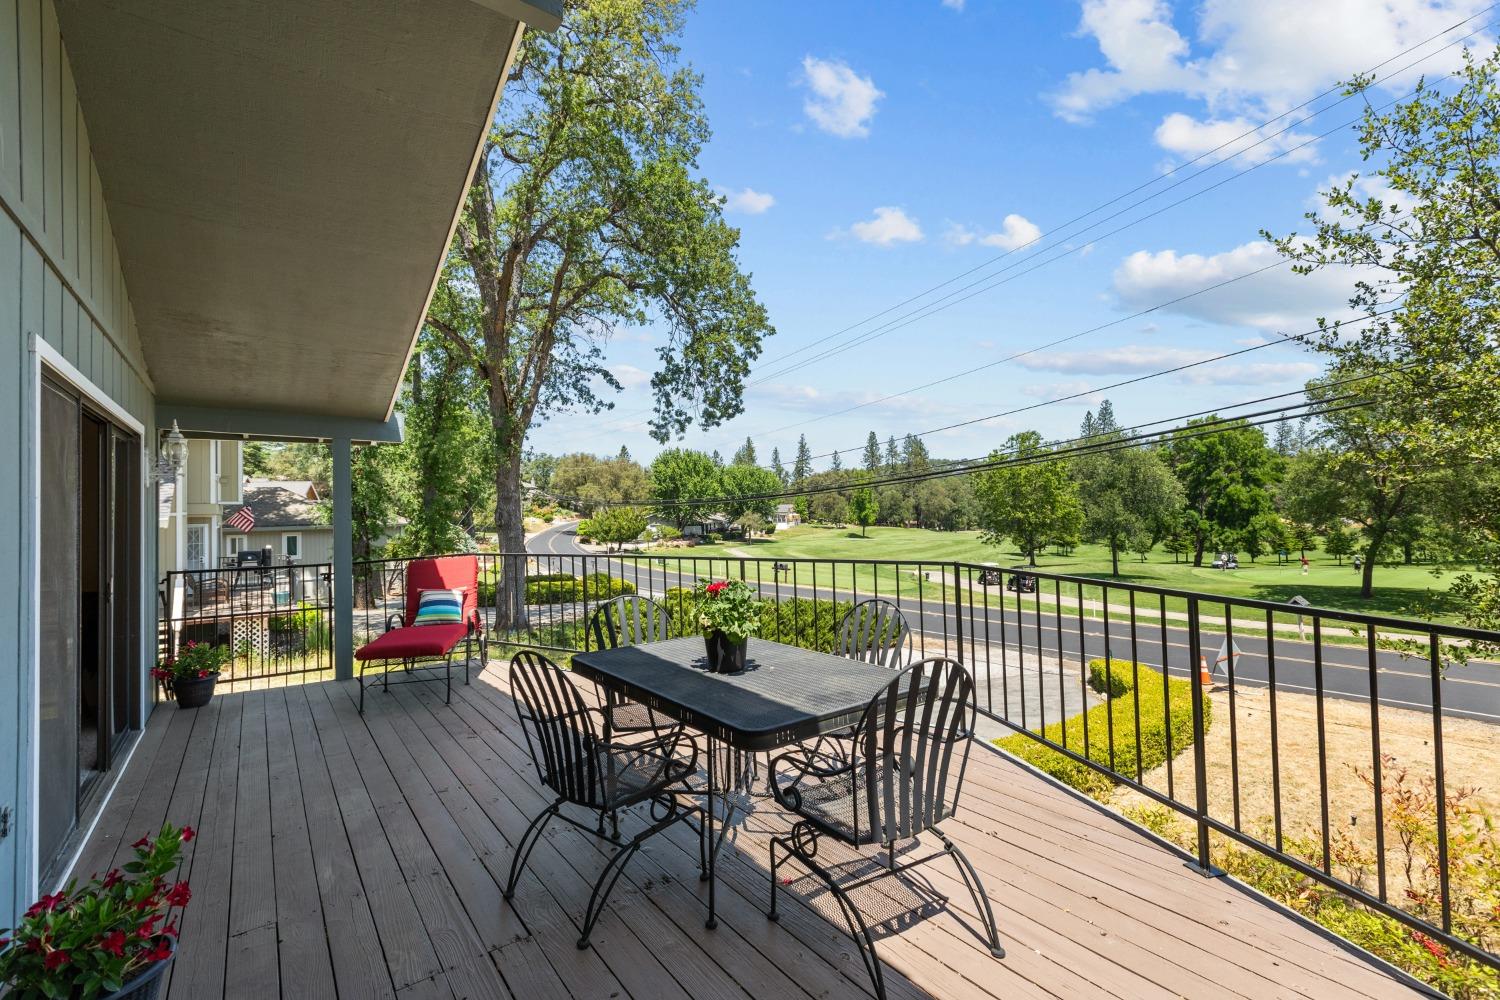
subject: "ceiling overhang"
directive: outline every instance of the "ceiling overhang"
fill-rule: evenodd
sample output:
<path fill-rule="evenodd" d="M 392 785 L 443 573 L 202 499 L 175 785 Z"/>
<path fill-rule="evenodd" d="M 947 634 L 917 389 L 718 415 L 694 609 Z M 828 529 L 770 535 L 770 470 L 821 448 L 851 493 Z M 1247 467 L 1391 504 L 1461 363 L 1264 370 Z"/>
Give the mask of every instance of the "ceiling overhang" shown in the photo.
<path fill-rule="evenodd" d="M 58 13 L 148 367 L 159 401 L 180 405 L 387 421 L 524 22 L 553 26 L 561 9 L 551 0 L 441 0 L 365 3 L 354 0 L 57 0 Z"/>

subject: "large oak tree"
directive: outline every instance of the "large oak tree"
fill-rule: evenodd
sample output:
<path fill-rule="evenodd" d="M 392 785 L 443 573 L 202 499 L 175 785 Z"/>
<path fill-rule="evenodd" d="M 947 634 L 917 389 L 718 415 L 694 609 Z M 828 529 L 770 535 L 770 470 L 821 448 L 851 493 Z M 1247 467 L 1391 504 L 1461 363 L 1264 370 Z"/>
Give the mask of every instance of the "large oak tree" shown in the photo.
<path fill-rule="evenodd" d="M 595 0 L 569 3 L 563 25 L 553 33 L 528 32 L 519 47 L 493 127 L 478 164 L 442 280 L 428 323 L 464 351 L 485 384 L 496 466 L 496 522 L 503 551 L 522 551 L 521 464 L 528 430 L 551 414 L 604 410 L 608 391 L 620 389 L 604 354 L 612 331 L 623 326 L 652 326 L 660 335 L 650 431 L 660 441 L 681 433 L 693 422 L 708 428 L 740 413 L 743 381 L 771 325 L 736 257 L 739 233 L 722 219 L 722 200 L 697 173 L 697 155 L 710 134 L 696 74 L 679 62 L 676 40 L 690 4 L 682 0 Z M 524 560 L 515 560 L 496 594 L 500 627 L 524 626 Z"/>

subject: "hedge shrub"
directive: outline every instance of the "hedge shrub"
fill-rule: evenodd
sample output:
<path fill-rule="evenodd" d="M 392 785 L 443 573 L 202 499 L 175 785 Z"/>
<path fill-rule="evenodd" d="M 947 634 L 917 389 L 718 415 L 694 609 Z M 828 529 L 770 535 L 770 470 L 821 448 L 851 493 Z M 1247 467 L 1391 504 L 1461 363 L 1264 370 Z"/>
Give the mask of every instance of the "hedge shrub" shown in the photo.
<path fill-rule="evenodd" d="M 763 601 L 760 607 L 760 637 L 823 652 L 835 652 L 838 624 L 853 605 L 849 602 L 801 598 L 788 598 L 779 602 Z M 671 632 L 674 637 L 700 634 L 695 596 L 691 588 L 668 589 L 664 602 L 671 620 Z"/>
<path fill-rule="evenodd" d="M 1042 735 L 1080 755 L 1085 752 L 1085 728 L 1088 736 L 1087 758 L 1104 767 L 1111 767 L 1111 720 L 1113 733 L 1113 767 L 1118 773 L 1136 778 L 1136 753 L 1139 746 L 1142 772 L 1158 767 L 1168 759 L 1167 718 L 1163 703 L 1163 676 L 1155 669 L 1141 664 L 1137 687 L 1132 695 L 1128 686 L 1131 673 L 1129 661 L 1115 661 L 1113 670 L 1097 659 L 1089 664 L 1090 683 L 1122 689 L 1120 695 L 1062 722 L 1047 725 Z M 1028 735 L 1018 734 L 995 741 L 998 746 L 1067 784 L 1101 800 L 1108 798 L 1116 782 L 1110 777 L 1040 743 Z M 1173 678 L 1166 682 L 1170 709 L 1171 748 L 1175 755 L 1188 748 L 1193 742 L 1192 681 Z M 1212 704 L 1206 694 L 1202 697 L 1205 733 L 1212 719 Z M 1140 730 L 1135 729 L 1135 702 L 1139 700 Z"/>
<path fill-rule="evenodd" d="M 636 593 L 636 587 L 631 581 L 611 577 L 603 573 L 590 574 L 587 578 L 587 587 L 583 578 L 567 573 L 551 573 L 527 576 L 525 604 L 533 605 L 581 602 L 587 595 L 588 601 L 601 600 Z M 496 583 L 493 577 L 481 577 L 478 596 L 481 606 L 492 607 L 496 599 Z"/>
<path fill-rule="evenodd" d="M 1116 659 L 1106 662 L 1102 659 L 1092 659 L 1088 665 L 1089 676 L 1088 681 L 1090 687 L 1096 692 L 1111 698 L 1121 697 L 1130 691 L 1134 683 L 1134 666 L 1131 661 Z"/>

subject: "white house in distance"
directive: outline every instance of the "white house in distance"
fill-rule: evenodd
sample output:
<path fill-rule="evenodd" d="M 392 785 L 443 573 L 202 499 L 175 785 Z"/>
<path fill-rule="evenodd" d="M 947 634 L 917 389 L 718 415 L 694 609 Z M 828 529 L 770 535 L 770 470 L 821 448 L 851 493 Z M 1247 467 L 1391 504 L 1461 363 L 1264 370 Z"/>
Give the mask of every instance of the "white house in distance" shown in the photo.
<path fill-rule="evenodd" d="M 174 482 L 163 482 L 158 499 L 158 561 L 160 570 L 204 570 L 219 567 L 221 555 L 225 554 L 222 525 L 227 505 L 230 513 L 243 504 L 244 477 L 242 443 L 236 440 L 191 439 L 188 443 L 188 457 Z"/>
<path fill-rule="evenodd" d="M 801 518 L 792 503 L 783 503 L 776 506 L 773 519 L 773 531 L 801 524 Z"/>

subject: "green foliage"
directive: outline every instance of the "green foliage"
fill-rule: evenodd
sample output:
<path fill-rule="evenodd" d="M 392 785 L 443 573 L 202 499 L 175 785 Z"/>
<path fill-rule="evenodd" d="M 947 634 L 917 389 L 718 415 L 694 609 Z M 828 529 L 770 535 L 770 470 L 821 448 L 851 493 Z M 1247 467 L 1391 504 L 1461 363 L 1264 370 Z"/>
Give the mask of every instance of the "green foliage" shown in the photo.
<path fill-rule="evenodd" d="M 76 998 L 86 1000 L 118 992 L 122 985 L 173 954 L 168 939 L 178 933 L 182 910 L 192 899 L 187 883 L 170 879 L 180 868 L 182 844 L 195 836 L 190 827 L 177 828 L 167 823 L 157 835 L 143 837 L 133 845 L 135 859 L 101 876 L 95 874 L 81 889 L 72 881 L 60 892 L 45 895 L 28 909 L 14 930 L 0 938 L 0 985 L 9 986 L 6 996 L 18 998 Z"/>
<path fill-rule="evenodd" d="M 316 605 L 305 601 L 298 604 L 297 610 L 270 616 L 268 624 L 270 632 L 296 637 L 304 650 L 311 650 L 331 648 L 331 631 L 325 615 Z"/>
<path fill-rule="evenodd" d="M 861 526 L 861 535 L 867 535 L 869 526 L 875 523 L 879 510 L 879 505 L 873 490 L 868 487 L 861 487 L 852 493 L 849 502 L 848 508 L 851 519 Z"/>
<path fill-rule="evenodd" d="M 757 466 L 757 458 L 755 446 L 751 438 L 747 436 L 744 442 L 732 457 L 731 464 L 735 466 Z"/>
<path fill-rule="evenodd" d="M 561 457 L 552 472 L 550 492 L 565 498 L 584 515 L 593 515 L 606 503 L 622 503 L 643 500 L 650 491 L 650 482 L 644 469 L 628 457 L 601 459 L 589 454 L 575 453 Z"/>
<path fill-rule="evenodd" d="M 610 577 L 607 573 L 589 574 L 585 579 L 566 572 L 527 577 L 525 600 L 528 605 L 546 605 L 581 602 L 586 599 L 590 602 L 607 600 L 614 597 L 636 593 L 636 586 L 628 580 Z M 479 603 L 484 606 L 492 605 L 496 597 L 496 586 L 493 574 L 485 574 L 479 582 Z"/>
<path fill-rule="evenodd" d="M 1355 540 L 1349 531 L 1339 524 L 1329 530 L 1324 541 L 1325 552 L 1329 555 L 1335 556 L 1341 566 L 1344 559 L 1355 551 Z"/>
<path fill-rule="evenodd" d="M 772 498 L 752 499 L 748 498 L 777 493 L 782 487 L 781 482 L 772 471 L 748 464 L 737 463 L 720 469 L 714 485 L 714 495 L 724 499 L 715 513 L 723 513 L 733 521 L 746 514 L 754 514 L 766 520 L 772 518 L 777 500 Z"/>
<path fill-rule="evenodd" d="M 1088 683 L 1093 690 L 1110 698 L 1118 698 L 1132 690 L 1134 685 L 1134 670 L 1132 661 L 1117 659 L 1105 660 L 1096 658 L 1088 662 Z"/>
<path fill-rule="evenodd" d="M 702 631 L 721 633 L 732 642 L 739 642 L 758 632 L 761 626 L 760 601 L 754 588 L 739 580 L 702 580 L 693 590 L 696 624 Z"/>
<path fill-rule="evenodd" d="M 979 521 L 985 542 L 998 545 L 1008 539 L 1020 549 L 1034 566 L 1036 554 L 1051 540 L 1076 534 L 1084 518 L 1077 485 L 1072 478 L 1067 461 L 1043 459 L 1046 453 L 1039 434 L 1029 431 L 1010 436 L 1004 448 L 991 453 L 992 460 L 1016 459 L 1032 461 L 987 470 L 973 475 L 974 491 L 979 507 Z"/>
<path fill-rule="evenodd" d="M 628 507 L 609 507 L 598 512 L 591 520 L 590 536 L 604 543 L 618 545 L 636 540 L 644 534 L 647 526 L 647 519 L 644 511 L 640 508 Z"/>
<path fill-rule="evenodd" d="M 812 461 L 811 450 L 804 435 L 799 435 L 797 451 L 791 473 L 791 482 L 796 485 L 801 485 L 812 472 Z"/>
<path fill-rule="evenodd" d="M 837 648 L 837 626 L 853 605 L 847 602 L 805 598 L 788 598 L 780 601 L 763 601 L 758 604 L 759 625 L 757 634 L 767 639 L 809 649 L 833 653 Z M 699 596 L 690 588 L 672 588 L 667 591 L 664 603 L 671 619 L 671 632 L 674 637 L 703 634 L 699 616 Z"/>
<path fill-rule="evenodd" d="M 1268 447 L 1263 431 L 1238 420 L 1219 425 L 1217 432 L 1190 436 L 1198 425 L 1219 419 L 1215 414 L 1192 421 L 1172 440 L 1167 449 L 1168 460 L 1183 489 L 1186 512 L 1182 524 L 1193 540 L 1194 565 L 1201 565 L 1204 550 L 1210 546 L 1235 545 L 1235 536 L 1246 528 L 1256 515 L 1273 510 L 1270 488 L 1280 474 L 1280 457 Z"/>
<path fill-rule="evenodd" d="M 1103 543 L 1110 549 L 1113 574 L 1119 576 L 1118 554 L 1138 541 L 1145 551 L 1166 535 L 1179 518 L 1184 499 L 1184 491 L 1156 449 L 1126 448 L 1122 450 L 1086 455 L 1072 462 L 1084 514 L 1083 537 Z M 1103 416 L 1112 424 L 1114 419 L 1111 410 Z"/>
<path fill-rule="evenodd" d="M 1051 723 L 1044 729 L 1044 737 L 1081 755 L 1085 754 L 1085 731 L 1087 731 L 1087 758 L 1108 769 L 1111 765 L 1118 773 L 1136 777 L 1136 753 L 1139 751 L 1142 772 L 1163 764 L 1168 759 L 1168 735 L 1173 755 L 1192 745 L 1192 682 L 1172 678 L 1167 684 L 1171 726 L 1163 706 L 1163 677 L 1155 669 L 1142 665 L 1137 685 L 1133 690 L 1124 682 L 1120 660 L 1107 670 L 1107 676 L 1099 676 L 1099 683 L 1110 688 L 1124 687 L 1113 699 L 1070 718 L 1065 723 Z M 1097 799 L 1107 799 L 1115 784 L 1108 776 L 1043 745 L 1024 733 L 997 740 L 995 744 L 1071 786 Z M 1213 708 L 1206 694 L 1203 696 L 1204 727 L 1207 732 Z M 1091 681 L 1096 673 L 1106 675 L 1106 670 L 1099 661 L 1090 664 Z M 1140 730 L 1135 727 L 1136 703 L 1139 702 Z M 1113 731 L 1113 748 L 1111 750 L 1110 732 Z"/>
<path fill-rule="evenodd" d="M 659 516 L 671 520 L 680 529 L 718 511 L 710 508 L 717 506 L 691 503 L 695 499 L 716 497 L 720 480 L 720 469 L 706 453 L 689 449 L 673 448 L 659 452 L 650 469 L 651 496 L 657 505 L 654 510 Z"/>

